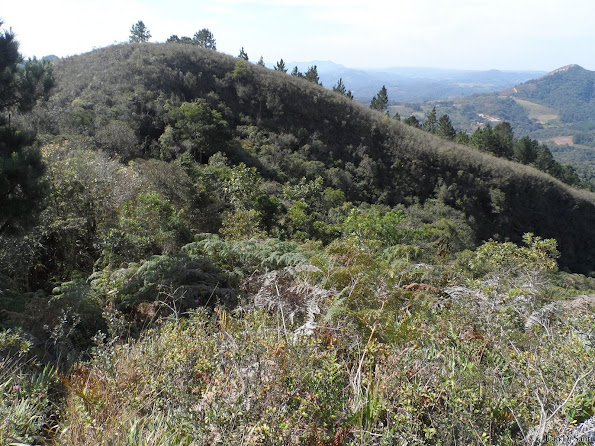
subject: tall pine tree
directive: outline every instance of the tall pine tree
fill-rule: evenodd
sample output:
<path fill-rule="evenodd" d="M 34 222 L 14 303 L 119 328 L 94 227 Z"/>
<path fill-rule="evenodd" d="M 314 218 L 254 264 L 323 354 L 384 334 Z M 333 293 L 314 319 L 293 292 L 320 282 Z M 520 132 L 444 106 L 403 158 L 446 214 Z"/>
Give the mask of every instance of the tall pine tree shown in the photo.
<path fill-rule="evenodd" d="M 151 35 L 144 22 L 139 20 L 138 22 L 131 27 L 130 34 L 131 32 L 129 39 L 130 43 L 138 43 L 147 42 L 151 39 Z"/>
<path fill-rule="evenodd" d="M 11 124 L 10 115 L 14 110 L 26 111 L 33 106 L 37 98 L 45 93 L 52 85 L 51 69 L 48 65 L 33 60 L 22 66 L 22 58 L 18 51 L 18 44 L 12 31 L 2 30 L 0 34 L 0 236 L 32 226 L 43 206 L 47 188 L 43 180 L 45 169 L 39 150 L 32 145 L 34 141 L 33 136 L 15 129 Z M 0 20 L 0 27 L 4 24 Z"/>
<path fill-rule="evenodd" d="M 370 108 L 381 112 L 385 112 L 388 108 L 388 96 L 386 87 L 383 85 L 378 94 L 374 96 L 370 104 Z"/>
<path fill-rule="evenodd" d="M 318 66 L 314 65 L 310 67 L 309 67 L 305 74 L 305 79 L 311 82 L 315 83 L 319 85 L 322 85 L 319 80 L 319 76 L 317 71 L 317 67 Z"/>
<path fill-rule="evenodd" d="M 244 47 L 242 47 L 238 56 L 241 59 L 248 61 L 249 59 L 248 54 L 245 52 Z"/>
<path fill-rule="evenodd" d="M 284 60 L 281 58 L 277 63 L 275 67 L 274 66 L 274 70 L 279 71 L 283 71 L 281 72 L 287 73 L 287 69 Z"/>
<path fill-rule="evenodd" d="M 193 43 L 200 47 L 208 49 L 216 50 L 216 41 L 212 33 L 206 28 L 197 31 L 193 37 Z"/>
<path fill-rule="evenodd" d="M 353 100 L 353 95 L 351 91 L 347 89 L 344 83 L 343 82 L 342 78 L 340 78 L 336 85 L 333 87 L 333 91 L 334 91 Z"/>
<path fill-rule="evenodd" d="M 443 114 L 438 121 L 438 126 L 437 133 L 440 137 L 445 139 L 452 140 L 455 138 L 457 133 L 453 126 L 448 114 Z"/>

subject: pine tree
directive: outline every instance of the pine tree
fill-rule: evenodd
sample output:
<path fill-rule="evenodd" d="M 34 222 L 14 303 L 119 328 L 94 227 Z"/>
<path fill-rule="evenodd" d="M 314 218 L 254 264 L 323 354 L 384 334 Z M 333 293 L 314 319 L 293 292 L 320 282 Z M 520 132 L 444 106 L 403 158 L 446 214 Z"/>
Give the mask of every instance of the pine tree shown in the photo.
<path fill-rule="evenodd" d="M 317 66 L 315 65 L 310 67 L 309 67 L 305 74 L 305 79 L 313 83 L 320 85 L 323 85 L 320 83 L 319 76 L 317 70 Z"/>
<path fill-rule="evenodd" d="M 456 135 L 454 141 L 458 144 L 466 145 L 470 145 L 470 139 L 469 135 L 466 132 L 462 131 L 458 131 Z"/>
<path fill-rule="evenodd" d="M 403 122 L 408 125 L 416 128 L 420 128 L 420 123 L 418 119 L 413 115 L 409 116 L 411 117 L 406 118 Z"/>
<path fill-rule="evenodd" d="M 436 133 L 437 117 L 436 108 L 434 107 L 427 115 L 424 124 L 422 125 L 422 129 L 430 133 Z"/>
<path fill-rule="evenodd" d="M 51 79 L 50 67 L 33 60 L 22 67 L 22 58 L 18 51 L 18 43 L 14 38 L 12 31 L 0 32 L 0 181 L 0 235 L 26 228 L 34 224 L 43 206 L 47 190 L 43 178 L 45 167 L 39 150 L 31 146 L 34 140 L 33 136 L 12 127 L 10 121 L 10 112 L 14 109 L 25 111 L 33 106 L 37 97 L 44 92 L 44 88 L 50 88 L 49 84 L 39 84 L 44 78 Z M 4 24 L 0 20 L 0 27 Z M 34 68 L 29 64 L 35 64 Z"/>
<path fill-rule="evenodd" d="M 216 41 L 212 33 L 206 28 L 197 31 L 193 37 L 193 43 L 200 47 L 208 49 L 216 50 Z"/>
<path fill-rule="evenodd" d="M 532 140 L 529 136 L 525 136 L 514 143 L 514 156 L 515 160 L 521 163 L 526 164 L 531 164 L 537 159 L 538 155 L 538 143 L 536 140 Z"/>
<path fill-rule="evenodd" d="M 261 54 L 259 61 L 258 59 L 257 65 L 260 66 L 265 67 L 265 65 L 264 60 L 262 55 Z"/>
<path fill-rule="evenodd" d="M 239 58 L 247 61 L 249 60 L 248 56 L 249 55 L 245 52 L 244 47 L 242 47 L 238 56 Z"/>
<path fill-rule="evenodd" d="M 374 96 L 370 104 L 370 108 L 381 112 L 385 112 L 388 107 L 388 96 L 386 87 L 383 85 L 381 89 L 376 96 Z"/>
<path fill-rule="evenodd" d="M 336 85 L 333 87 L 333 91 L 334 91 L 353 100 L 353 96 L 351 91 L 347 89 L 342 80 L 342 78 L 340 78 Z"/>
<path fill-rule="evenodd" d="M 510 123 L 506 122 L 498 123 L 494 128 L 494 134 L 498 141 L 498 156 L 500 156 L 509 159 L 514 159 L 514 152 L 513 148 L 514 142 L 514 134 Z"/>
<path fill-rule="evenodd" d="M 277 62 L 277 63 L 275 67 L 274 66 L 274 70 L 279 71 L 283 71 L 281 72 L 287 73 L 287 69 L 285 63 L 282 58 Z"/>
<path fill-rule="evenodd" d="M 446 113 L 440 117 L 438 123 L 438 127 L 437 132 L 438 136 L 445 139 L 452 140 L 454 139 L 457 133 L 453 126 L 449 117 Z"/>
<path fill-rule="evenodd" d="M 304 77 L 303 73 L 300 72 L 298 67 L 296 66 L 295 65 L 291 73 L 292 76 L 297 77 L 303 78 Z"/>
<path fill-rule="evenodd" d="M 147 42 L 151 39 L 151 35 L 144 22 L 139 20 L 138 22 L 131 27 L 129 41 L 131 43 L 138 43 Z"/>

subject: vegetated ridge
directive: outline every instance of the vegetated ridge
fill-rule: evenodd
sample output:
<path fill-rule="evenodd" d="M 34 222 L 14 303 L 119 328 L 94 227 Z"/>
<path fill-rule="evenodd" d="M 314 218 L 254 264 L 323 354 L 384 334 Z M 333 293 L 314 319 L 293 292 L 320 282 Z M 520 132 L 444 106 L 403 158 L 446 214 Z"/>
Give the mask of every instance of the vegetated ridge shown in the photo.
<path fill-rule="evenodd" d="M 20 107 L 0 106 L 0 225 L 0 444 L 311 445 L 457 444 L 566 445 L 592 442 L 595 431 L 593 348 L 595 278 L 558 270 L 559 246 L 565 268 L 592 270 L 594 194 L 576 190 L 535 169 L 491 156 L 499 146 L 459 146 L 435 135 L 454 136 L 446 115 L 434 133 L 413 128 L 350 100 L 346 87 L 333 93 L 321 87 L 313 71 L 304 79 L 195 46 L 181 43 L 120 45 L 20 71 L 2 71 L 11 82 L 2 93 Z M 478 136 L 501 136 L 514 145 L 505 125 Z M 381 94 L 372 104 L 384 110 L 387 98 Z M 11 32 L 3 37 L 18 57 Z"/>
<path fill-rule="evenodd" d="M 84 138 L 86 145 L 100 148 L 125 160 L 151 157 L 174 158 L 186 149 L 176 144 L 166 150 L 163 143 L 168 124 L 167 109 L 185 102 L 200 101 L 221 114 L 233 135 L 196 155 L 203 163 L 217 151 L 223 152 L 234 162 L 244 162 L 272 181 L 322 178 L 325 184 L 343 191 L 349 200 L 390 205 L 412 203 L 439 196 L 445 203 L 465 212 L 478 240 L 486 240 L 491 237 L 519 241 L 523 233 L 530 232 L 557 239 L 562 255 L 560 264 L 577 271 L 590 271 L 595 263 L 595 203 L 593 195 L 570 188 L 533 169 L 494 158 L 479 151 L 444 141 L 386 119 L 359 105 L 311 83 L 217 53 L 177 44 L 115 46 L 59 61 L 55 66 L 56 86 L 50 100 L 37 111 L 40 135 L 48 134 L 70 139 Z"/>

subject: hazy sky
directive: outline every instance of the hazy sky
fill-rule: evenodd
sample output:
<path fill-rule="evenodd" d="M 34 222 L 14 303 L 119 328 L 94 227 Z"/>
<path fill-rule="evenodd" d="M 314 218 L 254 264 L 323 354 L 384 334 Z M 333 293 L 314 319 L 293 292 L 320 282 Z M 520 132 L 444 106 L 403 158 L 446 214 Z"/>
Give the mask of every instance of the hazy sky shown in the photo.
<path fill-rule="evenodd" d="M 416 66 L 465 69 L 550 70 L 573 63 L 595 71 L 595 0 L 255 0 L 28 0 L 5 2 L 0 11 L 5 27 L 12 27 L 21 44 L 21 52 L 27 57 L 54 54 L 60 57 L 82 53 L 115 43 L 128 41 L 131 25 L 142 19 L 153 36 L 151 42 L 163 42 L 172 34 L 191 36 L 206 26 L 214 35 L 219 51 L 237 56 L 242 45 L 253 62 L 263 55 L 265 62 L 273 63 L 282 58 L 287 62 L 299 61 L 330 60 L 351 67 Z"/>

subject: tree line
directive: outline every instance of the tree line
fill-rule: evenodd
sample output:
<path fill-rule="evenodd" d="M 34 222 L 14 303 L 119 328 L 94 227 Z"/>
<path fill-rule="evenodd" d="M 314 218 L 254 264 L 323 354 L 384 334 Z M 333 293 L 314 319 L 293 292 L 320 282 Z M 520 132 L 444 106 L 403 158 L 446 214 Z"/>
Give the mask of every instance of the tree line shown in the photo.
<path fill-rule="evenodd" d="M 435 106 L 430 112 L 426 114 L 425 120 L 420 121 L 414 114 L 402 120 L 405 124 L 425 131 L 445 139 L 483 151 L 499 157 L 537 168 L 570 185 L 594 191 L 595 186 L 589 182 L 581 180 L 573 167 L 567 164 L 562 164 L 556 161 L 547 145 L 541 143 L 537 140 L 526 136 L 520 138 L 516 137 L 509 122 L 500 122 L 493 127 L 489 124 L 478 128 L 470 135 L 466 132 L 455 129 L 448 114 L 444 114 L 438 118 Z M 384 85 L 371 101 L 370 108 L 388 114 L 388 107 L 389 101 L 386 87 Z M 400 122 L 401 118 L 397 112 L 393 117 Z"/>

